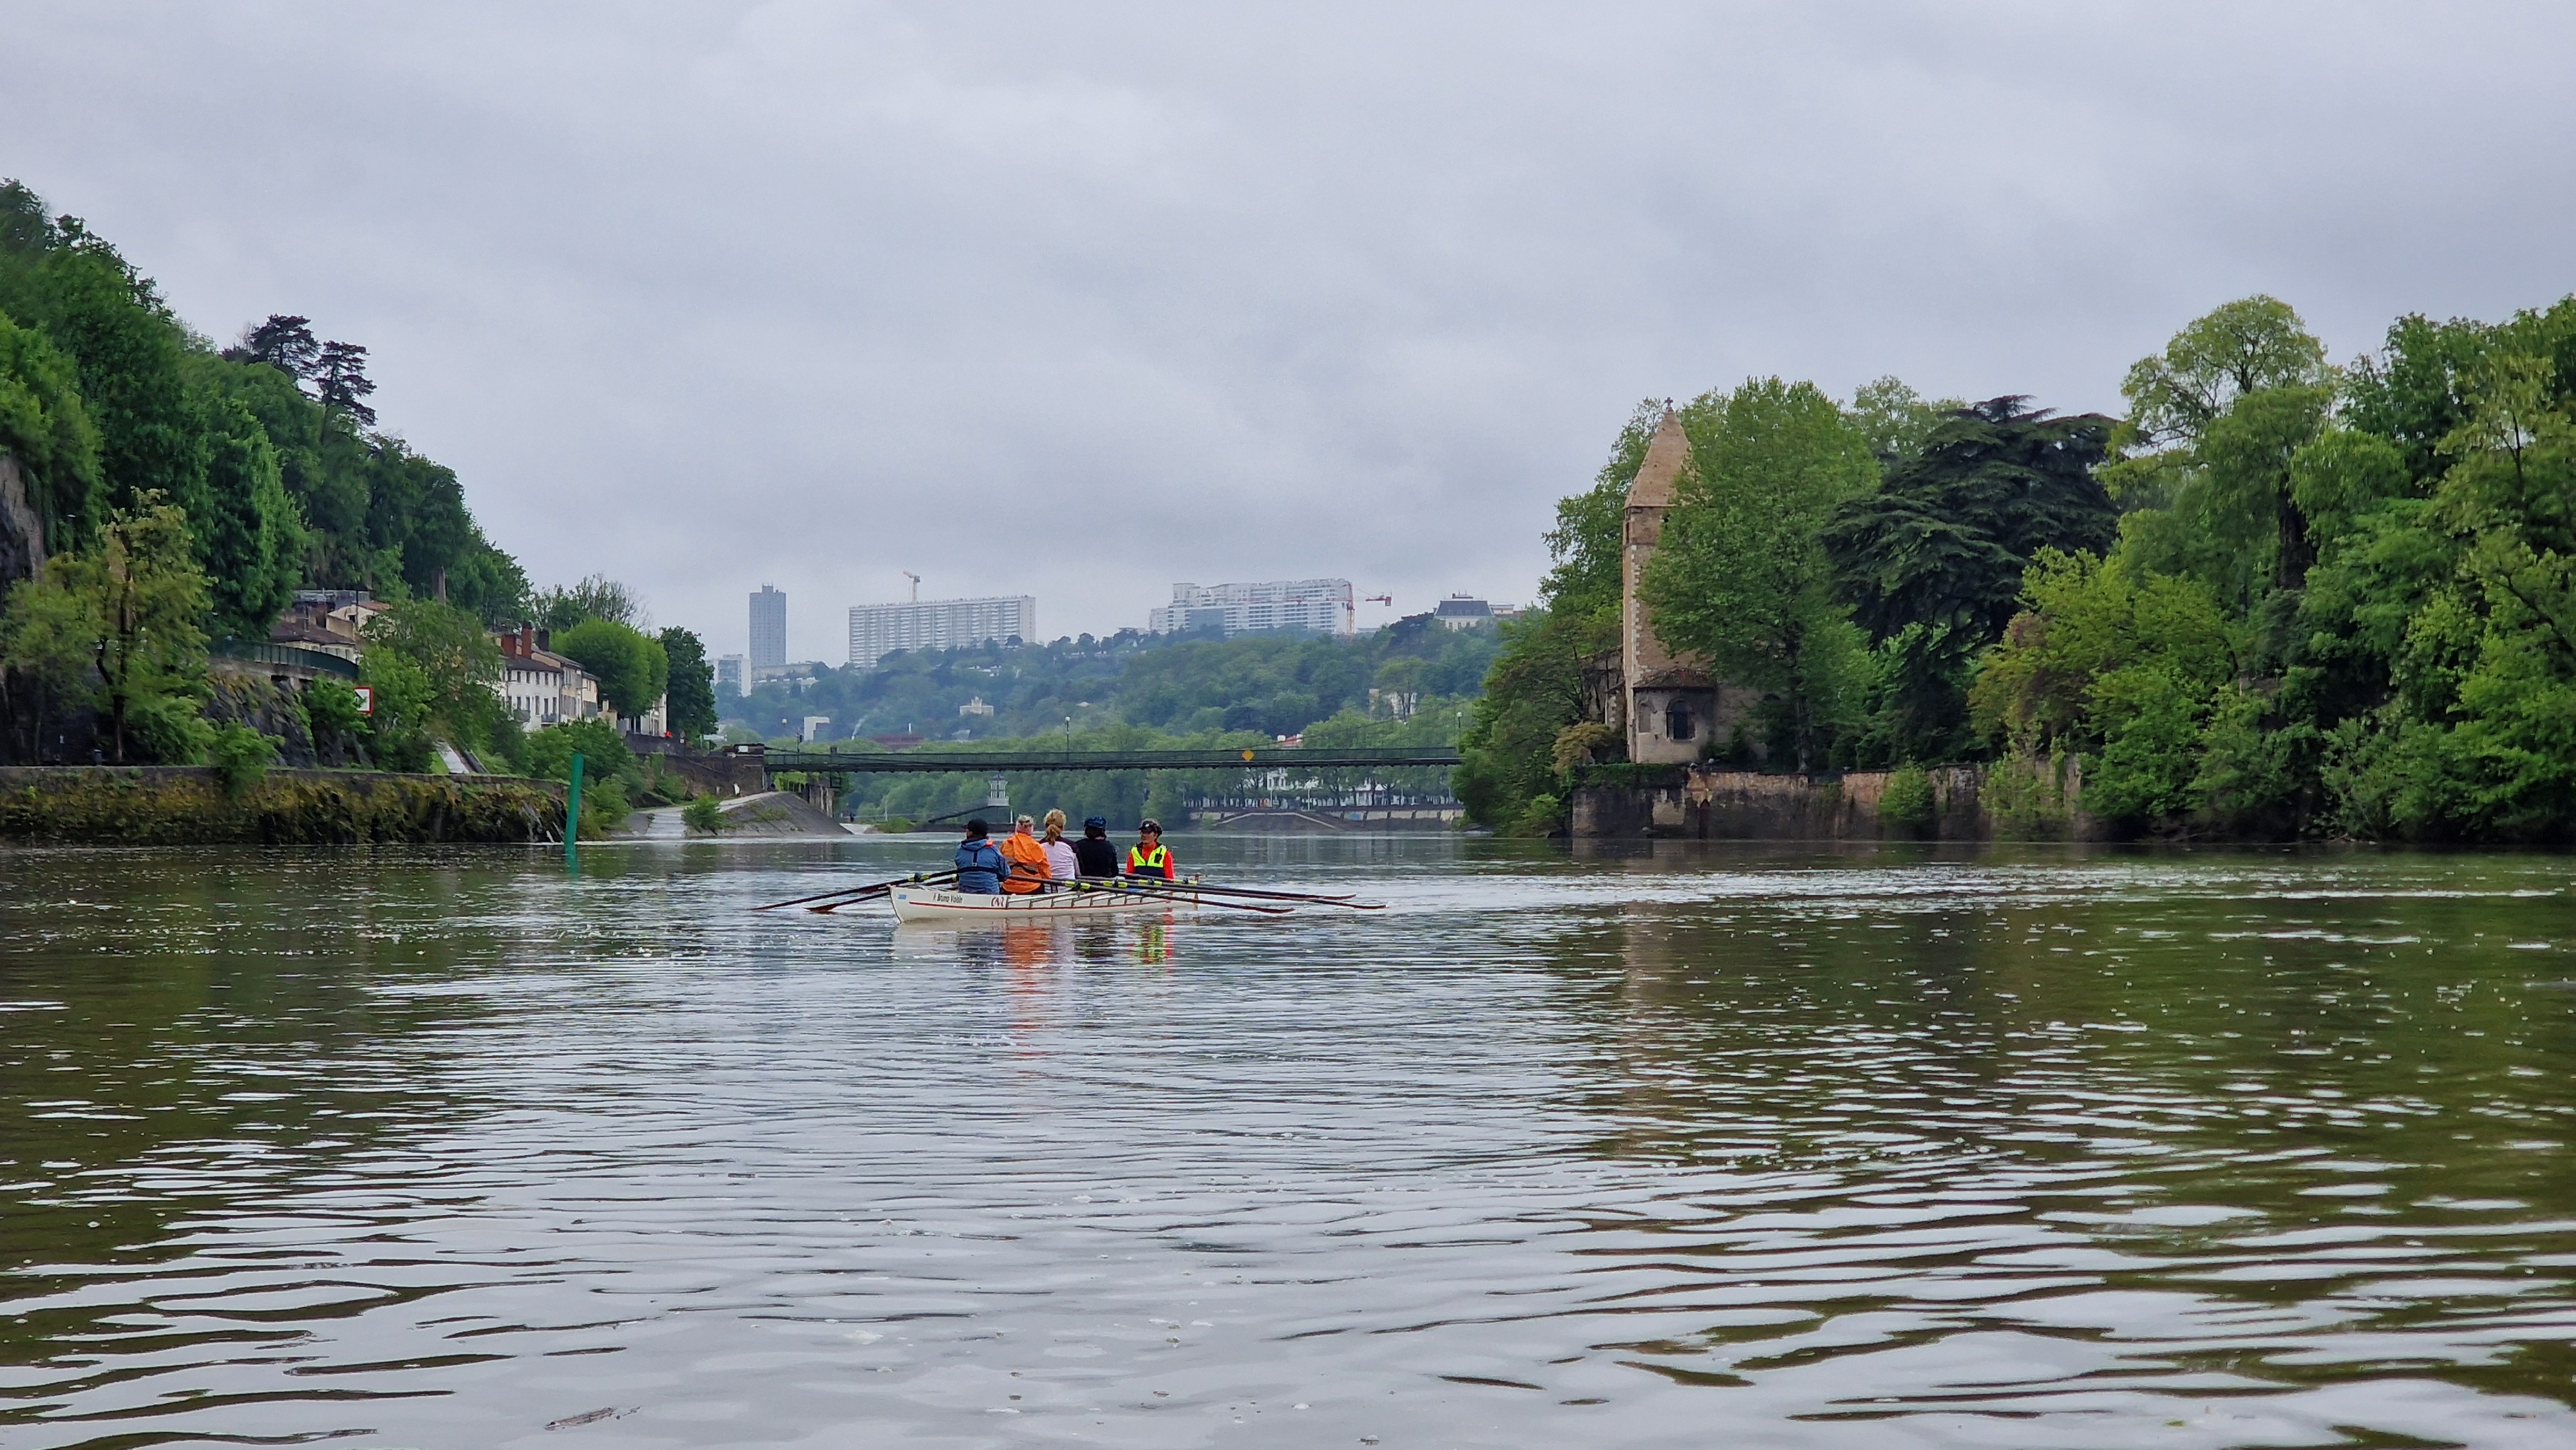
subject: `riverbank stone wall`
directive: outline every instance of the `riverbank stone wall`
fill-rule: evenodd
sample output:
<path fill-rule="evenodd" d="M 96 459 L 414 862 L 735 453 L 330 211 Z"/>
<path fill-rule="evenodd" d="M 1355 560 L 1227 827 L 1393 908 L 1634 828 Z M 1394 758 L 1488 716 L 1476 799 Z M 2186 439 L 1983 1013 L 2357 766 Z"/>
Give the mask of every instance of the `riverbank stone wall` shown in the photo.
<path fill-rule="evenodd" d="M 234 790 L 213 769 L 201 767 L 0 767 L 0 841 L 94 844 L 295 844 L 472 842 L 522 843 L 562 839 L 565 787 L 557 782 L 512 777 L 403 774 L 336 770 L 274 769 Z"/>
<path fill-rule="evenodd" d="M 1901 771 L 1851 771 L 1825 777 L 1694 766 L 1651 780 L 1621 779 L 1614 766 L 1577 785 L 1572 798 L 1571 834 L 1577 838 L 1668 837 L 1701 839 L 1792 840 L 2097 840 L 2107 835 L 2101 824 L 2082 809 L 2080 761 L 2065 758 Z"/>

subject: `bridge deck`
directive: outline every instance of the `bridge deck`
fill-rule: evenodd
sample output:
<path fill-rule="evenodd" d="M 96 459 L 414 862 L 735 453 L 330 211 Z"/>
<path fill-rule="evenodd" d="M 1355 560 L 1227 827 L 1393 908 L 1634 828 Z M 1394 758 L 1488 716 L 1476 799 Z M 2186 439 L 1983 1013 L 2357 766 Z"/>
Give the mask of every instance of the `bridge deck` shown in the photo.
<path fill-rule="evenodd" d="M 1343 749 L 1276 747 L 1108 752 L 957 751 L 913 750 L 898 752 L 886 751 L 768 750 L 762 765 L 767 772 L 850 773 L 1021 773 L 1059 771 L 1207 769 L 1282 769 L 1444 767 L 1462 763 L 1454 747 L 1371 747 Z"/>

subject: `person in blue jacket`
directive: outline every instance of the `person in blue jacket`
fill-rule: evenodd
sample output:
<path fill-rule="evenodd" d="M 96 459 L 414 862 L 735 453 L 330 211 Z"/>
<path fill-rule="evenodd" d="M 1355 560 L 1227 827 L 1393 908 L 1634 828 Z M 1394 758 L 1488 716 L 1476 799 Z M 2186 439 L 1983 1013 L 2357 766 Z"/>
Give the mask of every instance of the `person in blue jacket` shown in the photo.
<path fill-rule="evenodd" d="M 962 893 L 997 895 L 1001 893 L 1001 880 L 1006 867 L 1002 856 L 989 840 L 987 823 L 979 818 L 966 823 L 964 838 L 955 853 L 954 863 L 957 874 L 953 890 Z"/>

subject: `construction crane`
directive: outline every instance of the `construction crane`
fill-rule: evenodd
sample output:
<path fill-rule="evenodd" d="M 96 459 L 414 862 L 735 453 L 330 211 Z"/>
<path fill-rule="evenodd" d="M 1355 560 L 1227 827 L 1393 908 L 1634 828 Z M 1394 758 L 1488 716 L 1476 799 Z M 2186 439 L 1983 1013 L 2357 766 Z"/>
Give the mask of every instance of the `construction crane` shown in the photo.
<path fill-rule="evenodd" d="M 918 602 L 921 576 L 908 570 L 899 570 L 911 583 L 911 602 Z"/>
<path fill-rule="evenodd" d="M 1383 595 L 1379 596 L 1365 596 L 1362 602 L 1376 602 L 1383 603 L 1392 608 L 1394 600 L 1392 596 Z"/>

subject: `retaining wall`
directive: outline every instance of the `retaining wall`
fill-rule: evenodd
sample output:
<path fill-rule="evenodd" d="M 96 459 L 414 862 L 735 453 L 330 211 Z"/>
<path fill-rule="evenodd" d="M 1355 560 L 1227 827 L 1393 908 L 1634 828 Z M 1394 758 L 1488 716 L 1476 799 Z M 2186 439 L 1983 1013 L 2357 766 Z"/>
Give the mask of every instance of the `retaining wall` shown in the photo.
<path fill-rule="evenodd" d="M 275 769 L 237 793 L 228 792 L 214 769 L 202 767 L 0 767 L 0 839 L 107 844 L 442 842 L 523 842 L 561 839 L 565 789 L 561 783 L 513 777 L 397 774 L 359 771 Z"/>
<path fill-rule="evenodd" d="M 1929 812 L 1887 811 L 1888 787 L 1899 771 L 1855 771 L 1815 777 L 1690 766 L 1668 785 L 1580 784 L 1573 793 L 1571 834 L 1586 838 L 1654 836 L 1708 839 L 1961 840 L 2010 839 L 2100 839 L 2107 833 L 2081 806 L 2081 763 L 2071 758 L 1935 768 L 1923 773 L 1931 796 Z"/>

